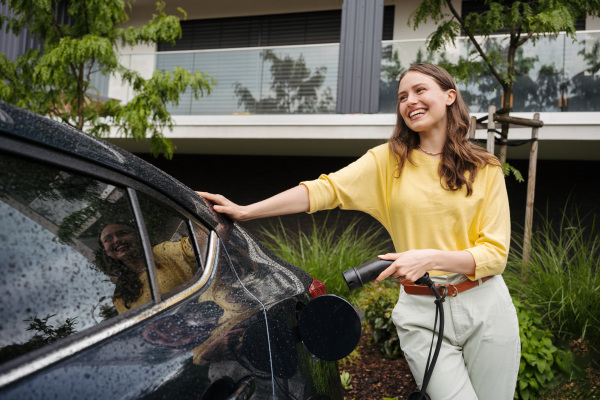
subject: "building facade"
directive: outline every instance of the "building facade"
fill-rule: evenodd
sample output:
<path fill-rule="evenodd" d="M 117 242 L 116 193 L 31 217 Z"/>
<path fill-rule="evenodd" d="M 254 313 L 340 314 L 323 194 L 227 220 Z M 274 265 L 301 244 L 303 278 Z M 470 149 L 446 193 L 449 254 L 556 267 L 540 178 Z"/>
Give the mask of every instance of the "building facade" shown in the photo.
<path fill-rule="evenodd" d="M 178 105 L 171 108 L 177 126 L 167 136 L 174 140 L 179 153 L 198 154 L 290 155 L 313 156 L 357 156 L 389 137 L 395 123 L 396 77 L 405 68 L 417 61 L 457 60 L 472 50 L 466 39 L 438 54 L 426 55 L 426 38 L 436 28 L 432 22 L 414 29 L 408 25 L 409 16 L 419 4 L 418 0 L 389 1 L 379 0 L 312 0 L 297 2 L 228 0 L 219 2 L 181 0 L 167 5 L 166 12 L 176 14 L 179 6 L 187 12 L 187 19 L 182 22 L 182 37 L 176 44 L 121 49 L 122 63 L 150 76 L 155 69 L 168 70 L 178 66 L 211 74 L 217 83 L 212 94 L 197 100 L 186 93 Z M 544 126 L 539 133 L 541 159 L 599 160 L 600 154 L 600 105 L 596 100 L 600 91 L 600 77 L 591 72 L 587 60 L 597 52 L 600 41 L 600 20 L 592 18 L 578 21 L 577 43 L 564 35 L 547 37 L 525 47 L 519 57 L 536 60 L 525 74 L 516 78 L 513 115 L 529 119 L 538 111 Z M 500 106 L 501 93 L 492 77 L 483 76 L 477 81 L 459 86 L 474 116 L 485 116 L 489 105 Z M 131 25 L 141 25 L 150 19 L 155 6 L 152 0 L 139 0 L 134 3 Z M 133 92 L 112 76 L 104 86 L 107 96 L 127 102 Z M 147 143 L 113 139 L 117 144 L 136 152 L 146 151 Z M 528 146 L 509 149 L 509 158 L 528 158 Z M 479 2 L 454 0 L 458 12 L 471 10 Z M 530 138 L 531 129 L 512 129 L 510 139 Z M 502 46 L 503 34 L 489 39 Z M 485 130 L 477 130 L 476 138 L 487 138 Z"/>
<path fill-rule="evenodd" d="M 306 0 L 299 2 L 283 2 L 276 0 L 224 0 L 217 2 L 205 0 L 181 0 L 166 3 L 165 13 L 177 15 L 182 7 L 188 15 L 182 22 L 182 37 L 174 44 L 120 48 L 121 63 L 149 78 L 155 70 L 170 70 L 177 66 L 210 74 L 217 82 L 210 95 L 195 100 L 190 92 L 183 95 L 178 105 L 170 107 L 175 123 L 173 131 L 164 134 L 175 142 L 179 154 L 339 156 L 355 157 L 390 137 L 395 121 L 397 75 L 416 61 L 456 60 L 473 50 L 467 39 L 458 40 L 455 46 L 433 55 L 426 53 L 426 39 L 435 28 L 433 21 L 413 29 L 407 22 L 420 0 Z M 530 65 L 515 83 L 513 116 L 529 118 L 538 111 L 545 126 L 539 131 L 540 159 L 600 160 L 600 80 L 592 61 L 600 58 L 600 19 L 588 18 L 577 22 L 577 42 L 563 35 L 546 37 L 524 47 L 517 59 Z M 501 93 L 492 77 L 484 75 L 477 81 L 459 86 L 474 116 L 485 116 L 489 105 L 500 106 Z M 96 76 L 94 84 L 100 95 L 126 102 L 135 94 L 117 76 Z M 0 32 L 0 50 L 12 58 L 25 49 L 40 46 L 37 40 L 25 34 L 15 40 Z M 155 0 L 137 0 L 133 5 L 129 25 L 138 26 L 147 23 L 156 9 Z M 110 140 L 133 152 L 147 152 L 149 143 L 121 139 L 115 133 Z M 467 0 L 454 0 L 453 4 L 459 12 L 477 11 L 482 2 Z M 509 158 L 528 158 L 528 146 L 510 148 Z M 510 139 L 528 139 L 531 129 L 511 129 Z M 502 46 L 504 35 L 490 37 L 490 43 Z M 485 139 L 488 132 L 478 129 L 476 138 Z M 66 18 L 64 10 L 56 12 Z"/>

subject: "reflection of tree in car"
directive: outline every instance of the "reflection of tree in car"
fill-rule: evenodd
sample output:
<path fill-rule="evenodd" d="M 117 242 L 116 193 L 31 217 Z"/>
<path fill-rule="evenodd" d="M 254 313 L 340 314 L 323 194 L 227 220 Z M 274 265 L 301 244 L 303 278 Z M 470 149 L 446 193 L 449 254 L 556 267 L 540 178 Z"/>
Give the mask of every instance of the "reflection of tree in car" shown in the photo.
<path fill-rule="evenodd" d="M 11 344 L 0 348 L 0 364 L 42 347 L 46 345 L 67 337 L 76 332 L 74 327 L 77 323 L 74 318 L 67 318 L 64 324 L 60 325 L 56 328 L 47 322 L 57 314 L 49 315 L 43 318 L 39 318 L 35 316 L 24 320 L 30 323 L 27 329 L 29 331 L 33 331 L 36 333 L 27 342 Z"/>
<path fill-rule="evenodd" d="M 113 302 L 119 314 L 151 301 L 151 295 L 141 243 L 136 231 L 129 223 L 119 222 L 114 222 L 105 225 L 100 232 L 99 240 L 101 250 L 100 267 L 106 274 L 110 276 L 116 287 L 113 295 Z M 160 292 L 165 293 L 188 281 L 193 277 L 196 266 L 196 259 L 188 236 L 177 242 L 163 242 L 153 247 L 153 255 L 157 270 L 157 279 Z"/>

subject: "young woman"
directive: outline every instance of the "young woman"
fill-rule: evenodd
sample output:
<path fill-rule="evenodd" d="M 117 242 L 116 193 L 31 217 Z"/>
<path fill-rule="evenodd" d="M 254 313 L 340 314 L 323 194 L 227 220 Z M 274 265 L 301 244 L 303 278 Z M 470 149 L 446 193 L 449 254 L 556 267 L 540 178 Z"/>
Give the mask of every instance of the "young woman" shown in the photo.
<path fill-rule="evenodd" d="M 113 302 L 119 314 L 147 303 L 152 300 L 142 245 L 135 229 L 129 223 L 121 222 L 111 222 L 102 227 L 98 240 L 99 244 L 97 259 L 99 268 L 109 275 L 115 284 L 115 290 L 113 296 Z M 186 282 L 194 275 L 196 267 L 195 256 L 188 236 L 177 242 L 163 242 L 153 247 L 153 255 L 157 268 L 157 280 L 160 292 L 165 293 Z"/>
<path fill-rule="evenodd" d="M 469 113 L 451 76 L 443 69 L 431 64 L 415 64 L 401 75 L 399 83 L 396 128 L 388 143 L 371 149 L 361 158 L 339 171 L 308 182 L 263 201 L 247 206 L 240 206 L 219 195 L 199 192 L 201 196 L 215 203 L 214 209 L 239 221 L 299 212 L 312 212 L 337 207 L 367 212 L 383 224 L 392 237 L 396 252 L 379 257 L 394 262 L 377 278 L 377 282 L 389 277 L 402 279 L 402 289 L 392 317 L 398 331 L 401 346 L 417 383 L 421 386 L 432 337 L 435 310 L 434 297 L 429 291 L 422 292 L 410 284 L 428 272 L 435 283 L 447 285 L 448 293 L 444 306 L 446 319 L 443 344 L 432 376 L 426 391 L 431 399 L 513 399 L 520 358 L 520 347 L 517 315 L 506 286 L 501 276 L 506 264 L 510 238 L 510 218 L 504 178 L 499 161 L 483 149 L 470 143 L 467 138 Z"/>

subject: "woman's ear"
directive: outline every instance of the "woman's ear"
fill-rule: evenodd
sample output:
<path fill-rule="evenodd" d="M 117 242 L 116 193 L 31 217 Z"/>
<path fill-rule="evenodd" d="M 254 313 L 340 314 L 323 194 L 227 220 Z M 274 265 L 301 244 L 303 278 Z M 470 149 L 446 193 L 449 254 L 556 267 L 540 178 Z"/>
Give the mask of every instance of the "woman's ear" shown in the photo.
<path fill-rule="evenodd" d="M 446 102 L 447 106 L 449 106 L 453 104 L 456 99 L 457 94 L 455 89 L 450 89 L 446 91 L 447 96 L 447 100 Z"/>

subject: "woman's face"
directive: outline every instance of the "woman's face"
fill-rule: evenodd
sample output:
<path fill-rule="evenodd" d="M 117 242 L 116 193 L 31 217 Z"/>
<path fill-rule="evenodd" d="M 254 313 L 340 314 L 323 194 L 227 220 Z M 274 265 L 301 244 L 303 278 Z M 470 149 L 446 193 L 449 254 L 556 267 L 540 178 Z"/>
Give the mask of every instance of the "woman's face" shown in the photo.
<path fill-rule="evenodd" d="M 102 231 L 100 238 L 107 256 L 123 262 L 132 261 L 142 257 L 142 251 L 139 240 L 133 229 L 125 225 L 116 224 L 107 225 Z"/>
<path fill-rule="evenodd" d="M 399 103 L 399 111 L 407 126 L 412 130 L 419 133 L 437 133 L 446 134 L 446 123 L 447 106 L 451 105 L 456 99 L 456 91 L 452 89 L 445 91 L 441 88 L 435 80 L 429 76 L 415 71 L 408 71 L 399 83 L 398 97 Z"/>

